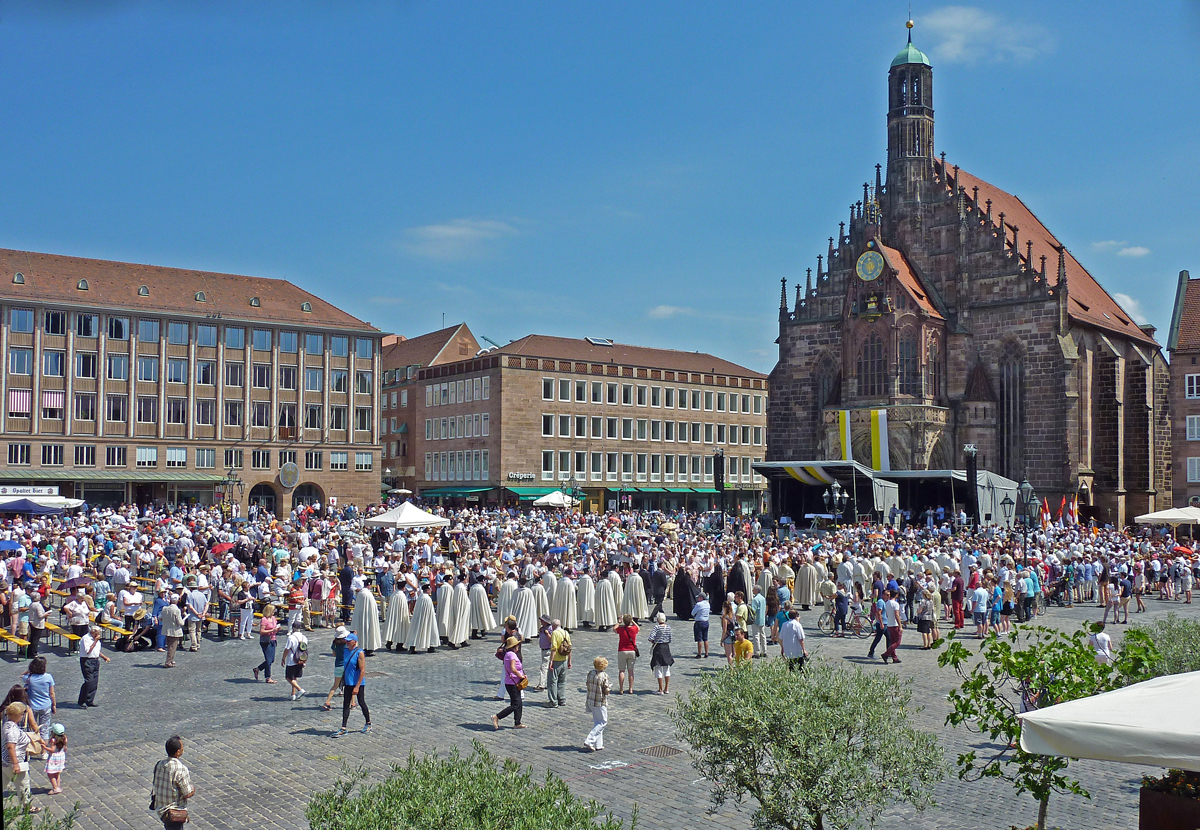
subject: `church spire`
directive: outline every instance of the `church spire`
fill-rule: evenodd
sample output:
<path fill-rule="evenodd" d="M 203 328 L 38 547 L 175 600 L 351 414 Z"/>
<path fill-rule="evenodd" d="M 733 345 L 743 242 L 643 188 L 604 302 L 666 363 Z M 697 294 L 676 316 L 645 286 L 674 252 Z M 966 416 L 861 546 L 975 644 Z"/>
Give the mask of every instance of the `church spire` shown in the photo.
<path fill-rule="evenodd" d="M 890 197 L 902 201 L 914 201 L 919 198 L 919 190 L 932 179 L 934 158 L 934 124 L 932 102 L 932 66 L 927 56 L 913 45 L 911 39 L 913 20 L 906 22 L 908 29 L 908 42 L 892 61 L 888 77 L 889 89 L 887 191 Z"/>

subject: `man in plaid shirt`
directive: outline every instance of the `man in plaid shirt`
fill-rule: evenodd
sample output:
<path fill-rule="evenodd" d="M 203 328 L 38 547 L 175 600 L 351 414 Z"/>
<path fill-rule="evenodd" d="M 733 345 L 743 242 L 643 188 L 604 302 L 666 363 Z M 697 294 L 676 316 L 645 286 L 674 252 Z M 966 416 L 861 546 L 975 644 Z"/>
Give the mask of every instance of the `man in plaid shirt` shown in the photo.
<path fill-rule="evenodd" d="M 153 772 L 152 797 L 152 807 L 163 821 L 165 830 L 183 830 L 184 822 L 176 822 L 168 820 L 168 811 L 172 809 L 186 810 L 188 799 L 195 795 L 195 790 L 191 783 L 189 770 L 180 759 L 183 752 L 183 743 L 181 737 L 173 736 L 166 741 L 167 758 L 157 762 Z"/>

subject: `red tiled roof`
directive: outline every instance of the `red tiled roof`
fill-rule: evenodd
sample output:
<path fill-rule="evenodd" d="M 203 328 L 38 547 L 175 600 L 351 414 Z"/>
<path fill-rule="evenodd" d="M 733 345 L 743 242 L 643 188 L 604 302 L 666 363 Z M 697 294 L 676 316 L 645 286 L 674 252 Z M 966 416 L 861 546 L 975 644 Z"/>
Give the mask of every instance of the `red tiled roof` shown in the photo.
<path fill-rule="evenodd" d="M 990 198 L 993 219 L 998 222 L 1000 212 L 1005 214 L 1005 223 L 1018 228 L 1018 245 L 1022 256 L 1026 251 L 1026 241 L 1032 241 L 1032 265 L 1039 266 L 1041 256 L 1046 256 L 1047 283 L 1056 287 L 1058 279 L 1058 256 L 1056 248 L 1062 244 L 1057 239 L 1019 198 L 981 180 L 960 168 L 958 172 L 958 183 L 970 195 L 975 187 L 979 188 L 978 204 L 982 206 Z M 1069 301 L 1068 314 L 1074 320 L 1157 347 L 1155 339 L 1142 330 L 1068 250 L 1065 257 Z"/>
<path fill-rule="evenodd" d="M 385 371 L 408 366 L 428 366 L 472 358 L 479 349 L 479 344 L 464 322 L 440 330 L 409 339 L 403 339 L 389 345 L 385 345 L 381 351 L 382 366 Z M 461 353 L 464 347 L 468 353 Z"/>
<path fill-rule="evenodd" d="M 900 250 L 880 244 L 880 248 L 884 254 L 888 263 L 896 272 L 898 280 L 906 289 L 920 308 L 936 319 L 945 319 L 930 300 L 927 291 Z"/>
<path fill-rule="evenodd" d="M 1174 343 L 1175 349 L 1200 349 L 1200 279 L 1187 279 L 1185 286 L 1182 307 L 1179 315 L 1178 328 Z"/>
<path fill-rule="evenodd" d="M 706 353 L 653 348 L 614 343 L 610 346 L 594 344 L 588 340 L 540 335 L 528 335 L 496 350 L 492 353 L 517 355 L 597 363 L 613 363 L 628 366 L 665 369 L 693 373 L 705 373 L 765 380 L 766 375 Z"/>
<path fill-rule="evenodd" d="M 112 308 L 150 313 L 181 314 L 196 316 L 219 315 L 228 319 L 350 329 L 374 332 L 379 330 L 285 280 L 82 258 L 50 254 L 0 249 L 0 301 L 51 302 L 100 309 Z M 16 272 L 24 276 L 23 286 L 12 283 Z M 77 288 L 81 279 L 87 280 L 87 291 Z M 138 295 L 140 286 L 147 286 L 147 296 Z M 311 312 L 301 311 L 304 302 L 310 303 Z M 196 299 L 197 292 L 204 292 L 204 303 Z M 258 308 L 250 304 L 255 296 L 260 301 Z"/>

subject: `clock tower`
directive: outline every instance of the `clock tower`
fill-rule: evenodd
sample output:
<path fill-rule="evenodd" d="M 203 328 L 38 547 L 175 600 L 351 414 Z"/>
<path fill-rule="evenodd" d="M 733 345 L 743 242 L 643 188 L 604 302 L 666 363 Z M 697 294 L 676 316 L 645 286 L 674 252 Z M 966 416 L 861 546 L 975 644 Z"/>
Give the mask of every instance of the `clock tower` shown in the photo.
<path fill-rule="evenodd" d="M 888 74 L 889 106 L 887 117 L 888 150 L 887 161 L 887 195 L 893 205 L 921 201 L 923 186 L 933 181 L 934 153 L 934 125 L 932 67 L 926 55 L 912 45 L 911 32 L 913 24 L 911 20 L 906 23 L 909 30 L 907 44 L 892 61 Z"/>

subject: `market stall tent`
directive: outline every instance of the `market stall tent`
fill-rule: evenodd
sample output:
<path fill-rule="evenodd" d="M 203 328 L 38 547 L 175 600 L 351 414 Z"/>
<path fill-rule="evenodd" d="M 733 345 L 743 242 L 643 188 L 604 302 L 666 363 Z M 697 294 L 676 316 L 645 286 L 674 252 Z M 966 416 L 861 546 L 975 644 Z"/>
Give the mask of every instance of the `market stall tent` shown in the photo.
<path fill-rule="evenodd" d="M 1059 704 L 1021 715 L 1020 747 L 1026 752 L 1064 757 L 1106 760 L 1200 772 L 1200 709 L 1196 704 L 1200 699 L 1200 671 L 1161 677 L 1102 694 Z"/>
<path fill-rule="evenodd" d="M 446 527 L 450 525 L 449 520 L 427 512 L 407 501 L 400 506 L 379 515 L 365 519 L 365 525 L 373 527 L 388 527 L 398 529 L 404 529 L 430 527 Z"/>
<path fill-rule="evenodd" d="M 572 507 L 577 505 L 578 501 L 565 494 L 560 490 L 556 490 L 535 500 L 532 505 L 540 507 L 554 507 L 559 508 Z"/>
<path fill-rule="evenodd" d="M 1182 525 L 1193 525 L 1200 524 L 1200 508 L 1189 507 L 1167 509 L 1137 516 L 1134 520 L 1136 524 L 1165 525 L 1177 526 Z"/>

